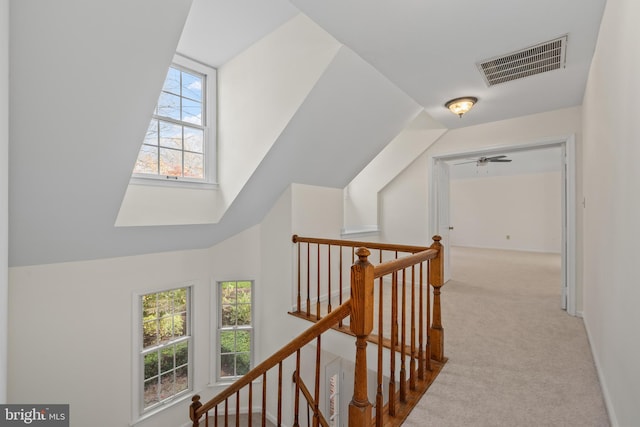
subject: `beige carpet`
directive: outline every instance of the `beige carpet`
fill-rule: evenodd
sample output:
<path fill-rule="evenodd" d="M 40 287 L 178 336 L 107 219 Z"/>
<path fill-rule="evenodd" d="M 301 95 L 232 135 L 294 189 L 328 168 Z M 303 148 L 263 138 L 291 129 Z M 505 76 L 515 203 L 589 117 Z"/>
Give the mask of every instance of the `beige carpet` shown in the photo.
<path fill-rule="evenodd" d="M 582 319 L 570 316 L 560 309 L 560 258 L 556 255 L 453 247 L 451 251 L 452 278 L 443 289 L 443 324 L 445 331 L 445 353 L 449 361 L 426 395 L 405 421 L 405 426 L 610 426 Z"/>

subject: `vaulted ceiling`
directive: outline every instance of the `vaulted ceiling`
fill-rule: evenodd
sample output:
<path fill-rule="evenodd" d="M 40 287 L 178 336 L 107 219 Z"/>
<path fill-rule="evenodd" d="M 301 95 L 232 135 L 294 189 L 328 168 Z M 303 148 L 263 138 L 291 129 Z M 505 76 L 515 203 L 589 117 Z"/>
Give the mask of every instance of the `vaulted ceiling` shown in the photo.
<path fill-rule="evenodd" d="M 87 0 L 13 0 L 11 4 L 10 79 L 10 264 L 15 266 L 79 260 L 208 247 L 258 222 L 291 181 L 342 188 L 422 110 L 448 128 L 472 125 L 581 104 L 605 0 L 486 0 L 372 2 L 368 0 L 245 0 L 232 2 L 219 0 Z M 219 68 L 301 13 L 337 40 L 342 47 L 300 105 L 218 224 L 141 227 L 114 227 L 137 153 L 167 67 L 176 51 Z M 487 88 L 476 62 L 541 43 L 567 33 L 566 67 L 554 71 Z M 442 107 L 448 99 L 460 96 L 477 96 L 480 102 L 461 120 Z"/>

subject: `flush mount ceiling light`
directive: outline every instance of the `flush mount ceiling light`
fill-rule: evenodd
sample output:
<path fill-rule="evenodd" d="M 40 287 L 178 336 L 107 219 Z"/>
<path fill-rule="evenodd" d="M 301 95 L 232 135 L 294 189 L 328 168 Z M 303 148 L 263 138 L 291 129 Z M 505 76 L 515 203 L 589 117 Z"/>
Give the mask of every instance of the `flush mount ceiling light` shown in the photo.
<path fill-rule="evenodd" d="M 460 117 L 461 117 L 471 109 L 478 100 L 476 97 L 461 97 L 463 98 L 458 98 L 448 101 L 445 105 L 449 110 Z"/>

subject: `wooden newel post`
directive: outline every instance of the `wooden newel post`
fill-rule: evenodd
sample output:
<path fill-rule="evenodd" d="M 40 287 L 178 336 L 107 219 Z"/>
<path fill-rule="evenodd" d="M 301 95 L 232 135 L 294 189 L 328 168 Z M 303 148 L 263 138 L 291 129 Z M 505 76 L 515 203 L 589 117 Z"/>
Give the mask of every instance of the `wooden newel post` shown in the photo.
<path fill-rule="evenodd" d="M 355 365 L 354 394 L 349 406 L 349 427 L 367 427 L 371 425 L 372 415 L 372 405 L 368 400 L 366 348 L 368 335 L 373 331 L 374 285 L 374 266 L 367 261 L 370 251 L 365 248 L 358 248 L 356 253 L 359 258 L 351 268 L 351 321 L 350 328 L 356 337 L 356 354 Z"/>
<path fill-rule="evenodd" d="M 433 311 L 433 320 L 429 338 L 431 346 L 431 354 L 434 359 L 441 362 L 444 360 L 444 330 L 442 326 L 441 315 L 441 303 L 440 299 L 441 289 L 444 283 L 444 247 L 440 242 L 442 237 L 438 235 L 433 237 L 433 243 L 430 248 L 439 250 L 437 257 L 430 262 L 429 281 L 434 288 Z"/>
<path fill-rule="evenodd" d="M 192 403 L 190 406 L 190 419 L 191 419 L 193 423 L 193 427 L 199 427 L 199 419 L 196 415 L 197 410 L 203 405 L 200 401 L 200 396 L 195 394 L 192 398 Z"/>

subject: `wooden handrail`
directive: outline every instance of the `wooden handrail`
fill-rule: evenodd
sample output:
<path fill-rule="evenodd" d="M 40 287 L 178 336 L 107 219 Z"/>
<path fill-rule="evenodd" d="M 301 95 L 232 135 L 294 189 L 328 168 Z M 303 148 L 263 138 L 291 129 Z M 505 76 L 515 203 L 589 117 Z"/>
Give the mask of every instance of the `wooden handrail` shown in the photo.
<path fill-rule="evenodd" d="M 428 248 L 422 251 L 395 260 L 391 260 L 375 266 L 374 271 L 374 278 L 379 278 L 394 272 L 395 271 L 399 271 L 428 260 L 434 259 L 438 256 L 439 250 Z"/>
<path fill-rule="evenodd" d="M 341 320 L 342 320 L 351 314 L 351 300 L 349 299 L 326 316 L 298 336 L 267 359 L 258 365 L 208 402 L 203 404 L 199 403 L 200 395 L 195 395 L 192 399 L 192 409 L 190 413 L 192 421 L 197 422 L 203 415 L 216 406 L 232 396 L 282 361 L 332 327 Z"/>
<path fill-rule="evenodd" d="M 383 243 L 346 240 L 338 239 L 329 239 L 305 237 L 293 235 L 292 239 L 293 243 L 302 243 L 325 244 L 329 245 L 353 247 L 354 248 L 365 247 L 370 250 L 372 249 L 377 250 L 387 250 L 392 251 L 414 253 L 423 251 L 430 248 L 426 246 L 403 245 Z"/>

